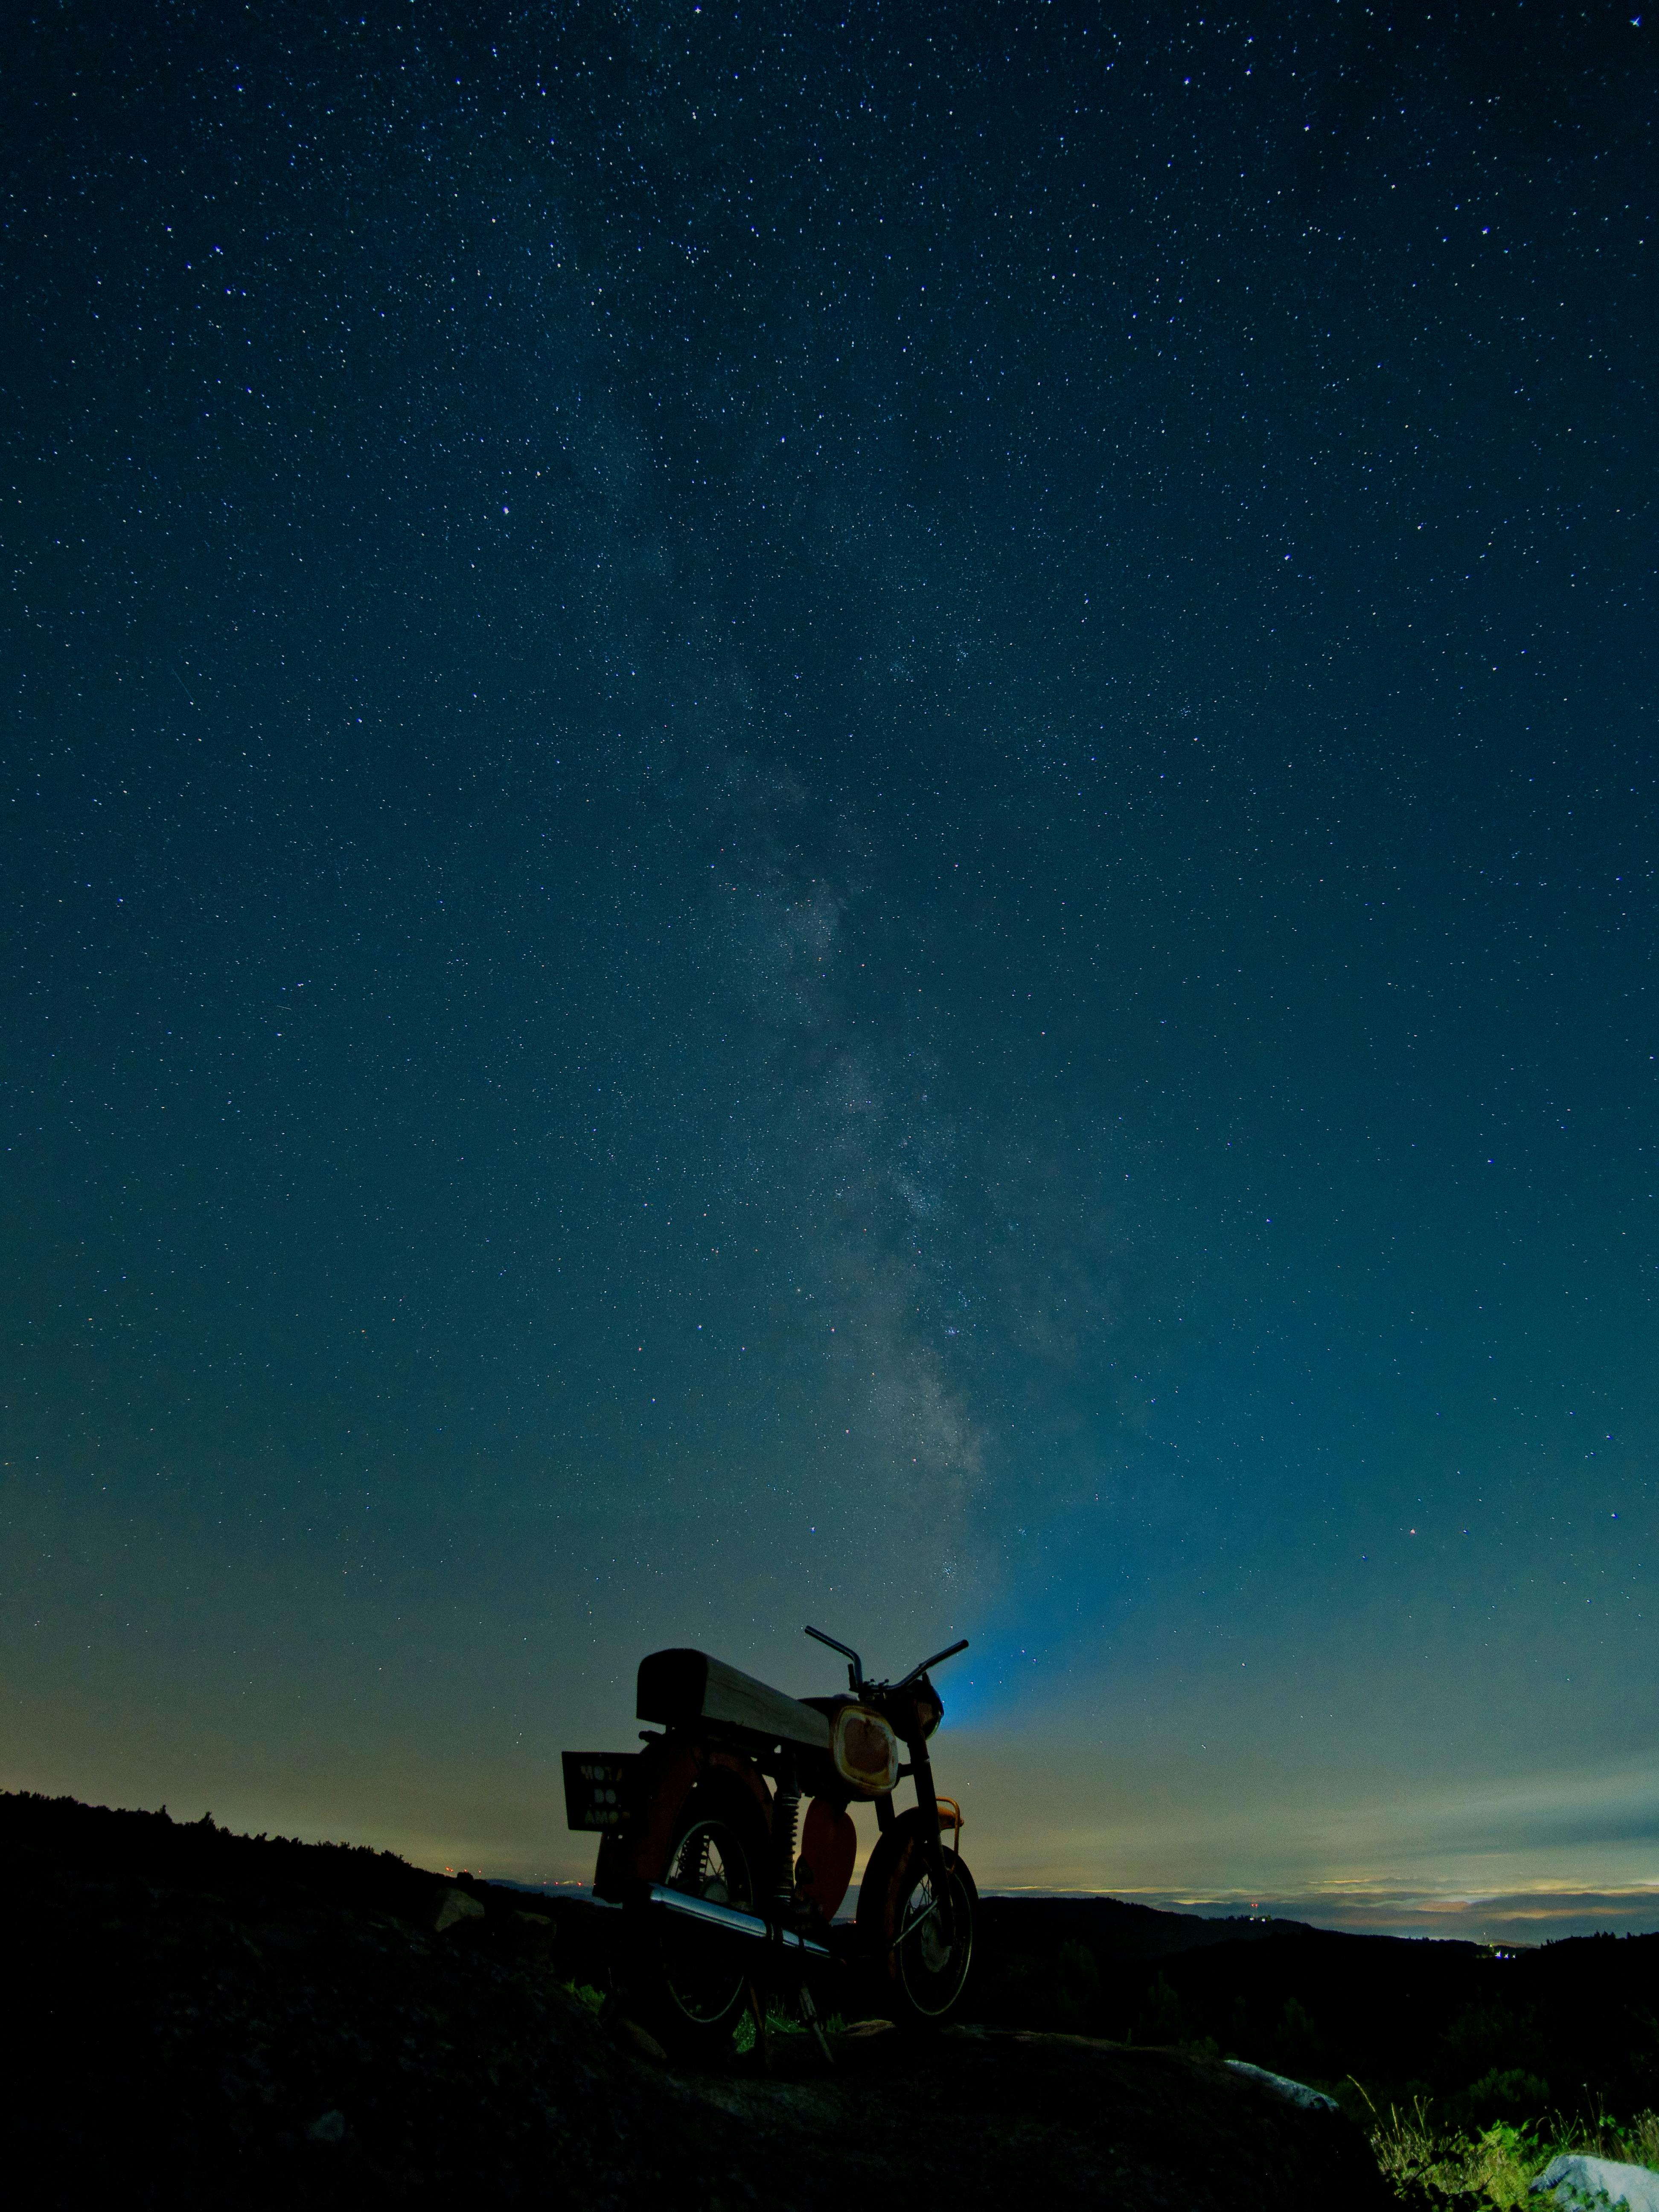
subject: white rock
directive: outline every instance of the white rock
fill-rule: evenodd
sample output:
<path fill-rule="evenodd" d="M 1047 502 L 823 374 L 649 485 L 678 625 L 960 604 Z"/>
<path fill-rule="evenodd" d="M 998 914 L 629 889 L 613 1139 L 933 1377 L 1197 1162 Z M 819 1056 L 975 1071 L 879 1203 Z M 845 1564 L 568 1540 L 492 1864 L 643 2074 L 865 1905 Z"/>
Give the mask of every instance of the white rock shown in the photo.
<path fill-rule="evenodd" d="M 1651 2169 L 1588 2155 L 1559 2155 L 1531 2185 L 1533 2192 L 1550 2191 L 1557 2206 L 1564 2208 L 1628 2207 L 1628 2212 L 1659 2212 L 1659 2173 Z"/>
<path fill-rule="evenodd" d="M 1234 2071 L 1267 2085 L 1294 2104 L 1307 2109 L 1339 2110 L 1335 2100 L 1308 2086 L 1240 2060 L 1234 2059 L 1224 2062 Z M 1659 2205 L 1656 2205 L 1654 2212 L 1659 2212 Z"/>

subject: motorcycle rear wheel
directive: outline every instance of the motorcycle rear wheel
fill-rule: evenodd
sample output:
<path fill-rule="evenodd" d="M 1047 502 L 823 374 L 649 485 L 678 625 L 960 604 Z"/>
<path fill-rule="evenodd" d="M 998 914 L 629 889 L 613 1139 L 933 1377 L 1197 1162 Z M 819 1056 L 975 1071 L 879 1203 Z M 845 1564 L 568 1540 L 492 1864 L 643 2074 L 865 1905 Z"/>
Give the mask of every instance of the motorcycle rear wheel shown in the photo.
<path fill-rule="evenodd" d="M 901 2027 L 929 2031 L 945 2027 L 960 2010 L 971 1965 L 978 1899 L 971 1874 L 954 1850 L 940 1845 L 950 1901 L 949 1928 L 935 1904 L 933 1877 L 926 1863 L 925 1833 L 919 1817 L 905 1815 L 878 1841 L 860 1885 L 857 1917 L 858 1931 L 875 1978 L 874 1996 Z"/>
<path fill-rule="evenodd" d="M 637 2016 L 672 2053 L 708 2060 L 726 2055 L 747 2004 L 750 1966 L 731 1937 L 702 1929 L 658 1908 L 641 1905 L 629 1908 L 635 1919 L 628 1991 Z M 678 1821 L 661 1886 L 748 1911 L 761 1910 L 769 1838 L 758 1810 L 731 1792 L 702 1786 L 690 1793 Z"/>

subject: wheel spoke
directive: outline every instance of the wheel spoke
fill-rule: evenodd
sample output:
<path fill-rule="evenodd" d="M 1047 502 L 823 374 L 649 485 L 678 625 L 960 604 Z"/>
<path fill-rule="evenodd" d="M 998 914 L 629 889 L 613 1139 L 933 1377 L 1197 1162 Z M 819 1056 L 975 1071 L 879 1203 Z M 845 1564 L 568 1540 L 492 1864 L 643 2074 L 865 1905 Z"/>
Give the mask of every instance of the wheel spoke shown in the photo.
<path fill-rule="evenodd" d="M 914 1896 L 907 1904 L 907 1917 L 905 1924 L 896 1941 L 902 1943 L 927 1923 L 939 1911 L 939 1900 L 936 1898 L 932 1899 L 922 1911 L 910 1914 L 910 1908 L 915 1903 Z"/>
<path fill-rule="evenodd" d="M 741 2008 L 747 1983 L 716 1938 L 672 1923 L 658 1933 L 662 1990 L 678 2018 L 691 2029 L 712 2031 Z M 727 1821 L 707 1816 L 687 1828 L 674 1852 L 667 1886 L 717 1903 L 746 1903 L 752 1891 L 744 1852 Z"/>

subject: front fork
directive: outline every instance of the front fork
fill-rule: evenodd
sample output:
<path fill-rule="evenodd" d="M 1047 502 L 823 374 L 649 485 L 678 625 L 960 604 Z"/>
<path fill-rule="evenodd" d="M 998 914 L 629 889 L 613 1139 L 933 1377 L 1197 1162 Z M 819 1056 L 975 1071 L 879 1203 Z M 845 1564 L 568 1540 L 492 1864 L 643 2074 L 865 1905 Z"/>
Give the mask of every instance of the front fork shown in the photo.
<path fill-rule="evenodd" d="M 956 1940 L 952 1888 L 947 1878 L 940 1837 L 939 1808 L 926 1739 L 907 1742 L 918 1809 L 923 1816 L 923 1854 L 945 1942 L 952 1945 Z"/>

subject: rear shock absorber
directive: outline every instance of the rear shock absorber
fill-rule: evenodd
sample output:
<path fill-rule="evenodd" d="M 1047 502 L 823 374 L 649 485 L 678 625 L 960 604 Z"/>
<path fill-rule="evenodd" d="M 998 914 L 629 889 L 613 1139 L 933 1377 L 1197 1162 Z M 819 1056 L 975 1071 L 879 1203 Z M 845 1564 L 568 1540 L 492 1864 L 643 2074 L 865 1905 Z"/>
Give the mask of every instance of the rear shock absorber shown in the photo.
<path fill-rule="evenodd" d="M 774 1893 L 777 1903 L 787 1910 L 793 1903 L 796 1842 L 801 1795 L 793 1758 L 779 1774 L 775 1798 L 773 1822 L 775 1856 Z"/>

